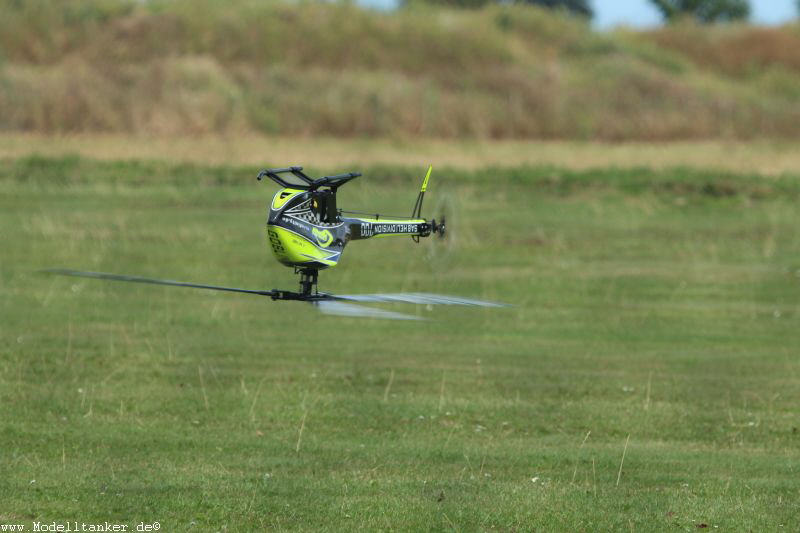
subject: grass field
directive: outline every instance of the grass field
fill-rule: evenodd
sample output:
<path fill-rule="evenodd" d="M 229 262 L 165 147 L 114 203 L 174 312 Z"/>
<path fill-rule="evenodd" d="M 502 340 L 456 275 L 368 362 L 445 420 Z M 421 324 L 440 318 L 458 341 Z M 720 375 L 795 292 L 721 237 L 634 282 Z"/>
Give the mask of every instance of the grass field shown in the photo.
<path fill-rule="evenodd" d="M 428 291 L 503 300 L 516 306 L 509 309 L 404 308 L 431 320 L 411 323 L 321 316 L 303 304 L 277 303 L 251 296 L 49 277 L 34 272 L 45 267 L 72 267 L 256 288 L 295 287 L 294 274 L 273 261 L 264 236 L 265 205 L 275 189 L 254 181 L 255 167 L 31 157 L 0 162 L 0 295 L 0 523 L 77 522 L 161 523 L 161 531 L 347 530 L 538 531 L 790 531 L 798 529 L 800 490 L 800 362 L 797 357 L 800 286 L 800 175 L 773 177 L 694 170 L 568 170 L 551 167 L 516 167 L 490 171 L 435 169 L 425 212 L 450 211 L 451 241 L 414 245 L 408 238 L 353 242 L 336 269 L 321 274 L 321 288 L 333 292 Z M 340 207 L 402 213 L 410 211 L 423 167 L 376 166 L 340 191 Z"/>

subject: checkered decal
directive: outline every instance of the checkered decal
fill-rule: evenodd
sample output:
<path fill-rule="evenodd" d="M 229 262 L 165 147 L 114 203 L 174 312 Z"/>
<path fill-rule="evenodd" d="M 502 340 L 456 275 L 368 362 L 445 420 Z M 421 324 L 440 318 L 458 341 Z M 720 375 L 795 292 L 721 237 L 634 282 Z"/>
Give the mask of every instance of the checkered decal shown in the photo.
<path fill-rule="evenodd" d="M 311 200 L 307 200 L 290 209 L 286 210 L 284 214 L 290 217 L 307 222 L 320 227 L 330 227 L 337 226 L 341 223 L 326 223 L 320 222 L 318 215 L 311 210 Z"/>

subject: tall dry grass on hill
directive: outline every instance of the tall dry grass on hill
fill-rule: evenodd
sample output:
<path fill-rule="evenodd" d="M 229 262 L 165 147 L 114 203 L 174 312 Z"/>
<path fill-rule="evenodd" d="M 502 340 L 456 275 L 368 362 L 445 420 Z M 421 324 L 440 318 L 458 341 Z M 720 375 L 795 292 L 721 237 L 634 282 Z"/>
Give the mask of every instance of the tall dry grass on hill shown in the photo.
<path fill-rule="evenodd" d="M 661 29 L 643 34 L 661 47 L 679 52 L 695 64 L 703 68 L 726 75 L 743 78 L 760 75 L 765 69 L 782 69 L 796 74 L 800 72 L 800 26 L 779 28 L 728 26 L 700 28 L 690 24 Z"/>
<path fill-rule="evenodd" d="M 797 28 L 763 29 L 738 26 L 708 30 L 691 25 L 648 32 L 597 33 L 579 20 L 531 7 L 509 6 L 466 11 L 417 8 L 384 14 L 344 4 L 292 5 L 241 0 L 229 2 L 189 1 L 76 0 L 72 2 L 0 0 L 0 130 L 46 133 L 113 132 L 160 135 L 256 132 L 285 135 L 379 136 L 398 137 L 659 140 L 706 138 L 800 137 L 800 48 L 791 45 L 800 39 Z"/>

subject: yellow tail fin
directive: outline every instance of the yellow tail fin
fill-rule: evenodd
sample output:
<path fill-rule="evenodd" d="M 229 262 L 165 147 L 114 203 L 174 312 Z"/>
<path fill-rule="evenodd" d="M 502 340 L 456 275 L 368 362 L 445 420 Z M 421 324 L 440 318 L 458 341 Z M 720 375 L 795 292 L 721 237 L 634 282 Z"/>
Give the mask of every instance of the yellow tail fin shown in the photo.
<path fill-rule="evenodd" d="M 428 181 L 432 171 L 432 165 L 429 165 L 427 172 L 422 185 L 421 192 L 425 192 L 427 187 Z"/>

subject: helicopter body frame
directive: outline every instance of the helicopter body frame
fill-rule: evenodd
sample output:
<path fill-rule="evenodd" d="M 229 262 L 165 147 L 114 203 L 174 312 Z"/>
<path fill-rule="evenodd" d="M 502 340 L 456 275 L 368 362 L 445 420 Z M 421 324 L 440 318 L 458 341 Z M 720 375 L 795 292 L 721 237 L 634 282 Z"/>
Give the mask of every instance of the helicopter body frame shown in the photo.
<path fill-rule="evenodd" d="M 267 232 L 272 251 L 279 262 L 287 266 L 303 270 L 319 270 L 334 267 L 338 264 L 345 247 L 352 240 L 360 240 L 373 237 L 398 236 L 427 237 L 433 232 L 444 232 L 444 225 L 430 222 L 420 217 L 383 217 L 379 214 L 360 217 L 343 216 L 346 212 L 336 207 L 336 194 L 338 187 L 359 176 L 359 173 L 350 173 L 313 180 L 302 172 L 302 166 L 276 169 L 268 169 L 261 172 L 258 178 L 269 177 L 283 187 L 274 195 L 269 207 Z M 430 170 L 419 194 L 424 195 Z"/>

